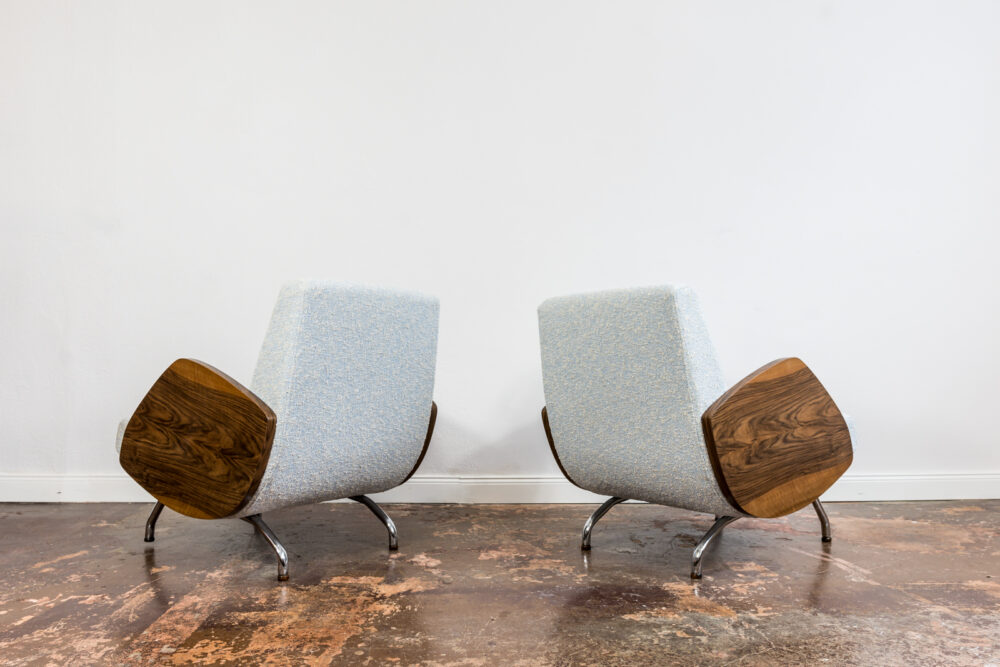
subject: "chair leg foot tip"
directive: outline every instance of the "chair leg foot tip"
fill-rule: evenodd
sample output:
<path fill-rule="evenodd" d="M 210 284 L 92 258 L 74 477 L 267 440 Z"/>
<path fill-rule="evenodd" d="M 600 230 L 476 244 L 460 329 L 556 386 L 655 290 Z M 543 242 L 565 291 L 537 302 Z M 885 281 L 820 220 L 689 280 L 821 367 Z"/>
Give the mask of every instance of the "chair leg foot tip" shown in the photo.
<path fill-rule="evenodd" d="M 822 542 L 827 543 L 833 542 L 832 541 L 832 537 L 822 537 Z"/>
<path fill-rule="evenodd" d="M 289 575 L 285 574 L 283 575 L 278 575 L 277 579 L 279 580 L 277 581 L 288 581 L 289 579 Z"/>
<path fill-rule="evenodd" d="M 143 542 L 150 543 L 154 542 L 154 539 L 152 538 L 144 538 Z"/>
<path fill-rule="evenodd" d="M 698 580 L 702 579 L 702 575 L 701 574 L 691 573 L 691 575 L 690 576 L 692 580 Z"/>

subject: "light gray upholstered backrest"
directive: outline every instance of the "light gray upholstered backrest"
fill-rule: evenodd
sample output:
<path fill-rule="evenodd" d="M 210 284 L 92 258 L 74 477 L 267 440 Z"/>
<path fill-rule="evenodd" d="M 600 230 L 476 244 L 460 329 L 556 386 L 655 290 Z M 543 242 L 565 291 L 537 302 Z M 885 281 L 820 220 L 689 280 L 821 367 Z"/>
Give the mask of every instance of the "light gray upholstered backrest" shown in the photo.
<path fill-rule="evenodd" d="M 666 286 L 600 292 L 552 298 L 540 305 L 538 312 L 546 406 L 556 450 L 564 469 L 577 484 L 596 493 L 624 497 L 719 514 L 740 515 L 719 491 L 704 442 L 700 420 L 703 412 L 726 388 L 693 291 Z"/>
<path fill-rule="evenodd" d="M 294 282 L 282 287 L 261 352 L 251 387 L 277 414 L 277 429 L 267 469 L 256 493 L 239 516 L 282 507 L 387 490 L 401 483 L 414 466 L 422 450 L 430 415 L 434 381 L 439 306 L 436 298 L 413 293 L 331 282 Z"/>

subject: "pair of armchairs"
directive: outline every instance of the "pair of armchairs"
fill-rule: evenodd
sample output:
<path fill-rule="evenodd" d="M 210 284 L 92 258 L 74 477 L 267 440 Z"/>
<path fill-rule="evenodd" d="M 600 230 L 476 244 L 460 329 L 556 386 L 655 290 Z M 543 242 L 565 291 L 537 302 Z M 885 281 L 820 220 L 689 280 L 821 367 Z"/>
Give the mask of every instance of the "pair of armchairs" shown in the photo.
<path fill-rule="evenodd" d="M 146 523 L 145 541 L 153 542 L 156 522 L 164 507 L 200 519 L 239 518 L 253 525 L 278 555 L 278 580 L 288 579 L 288 554 L 260 515 L 279 508 L 348 497 L 367 506 L 388 528 L 390 550 L 398 547 L 395 524 L 368 495 L 401 485 L 417 470 L 431 440 L 437 409 L 433 397 L 438 320 L 438 300 L 418 294 L 327 282 L 295 282 L 281 290 L 249 389 L 205 363 L 187 359 L 175 361 L 149 390 L 130 419 L 120 425 L 117 442 L 121 465 L 157 501 Z M 824 541 L 830 541 L 830 525 L 818 499 L 851 463 L 851 438 L 842 414 L 807 367 L 797 359 L 782 359 L 763 367 L 726 392 L 694 295 L 686 289 L 663 287 L 612 291 L 550 299 L 538 308 L 546 405 L 541 420 L 561 472 L 576 486 L 611 497 L 585 523 L 581 548 L 589 550 L 593 525 L 612 507 L 628 498 L 715 514 L 717 521 L 694 550 L 691 575 L 700 578 L 703 552 L 724 527 L 741 516 L 778 517 L 813 504 L 821 520 Z"/>

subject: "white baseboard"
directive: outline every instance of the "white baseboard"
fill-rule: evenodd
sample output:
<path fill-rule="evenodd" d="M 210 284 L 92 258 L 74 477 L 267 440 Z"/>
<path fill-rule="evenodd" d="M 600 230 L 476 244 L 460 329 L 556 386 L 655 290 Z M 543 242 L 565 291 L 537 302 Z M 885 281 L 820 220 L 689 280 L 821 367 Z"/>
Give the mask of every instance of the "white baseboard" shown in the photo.
<path fill-rule="evenodd" d="M 34 474 L 0 473 L 0 502 L 152 502 L 153 498 L 126 474 L 98 474 L 90 475 L 68 474 Z"/>
<path fill-rule="evenodd" d="M 488 475 L 417 475 L 402 486 L 373 496 L 380 502 L 452 503 L 599 503 L 603 498 L 574 486 L 562 477 L 550 475 L 520 476 Z M 1000 498 L 1000 472 L 988 473 L 899 474 L 846 474 L 823 497 L 823 501 L 878 501 Z M 37 475 L 0 472 L 0 502 L 151 502 L 152 498 L 125 474 L 82 475 L 66 474 Z"/>
<path fill-rule="evenodd" d="M 823 497 L 823 501 L 882 501 L 995 499 L 1000 498 L 1000 473 L 986 473 L 897 474 L 845 474 Z"/>

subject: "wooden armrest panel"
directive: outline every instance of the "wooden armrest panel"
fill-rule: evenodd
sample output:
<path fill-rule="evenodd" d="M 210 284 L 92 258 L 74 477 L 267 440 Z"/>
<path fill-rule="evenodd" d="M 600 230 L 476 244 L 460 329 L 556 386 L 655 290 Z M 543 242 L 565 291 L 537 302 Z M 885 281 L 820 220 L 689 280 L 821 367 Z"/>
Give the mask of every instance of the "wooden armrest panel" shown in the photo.
<path fill-rule="evenodd" d="M 784 358 L 767 364 L 740 381 L 713 403 L 701 417 L 708 451 L 719 486 L 732 504 L 749 515 L 764 518 L 783 516 L 808 505 L 829 488 L 850 466 L 853 456 L 852 445 L 846 422 L 833 400 L 813 373 L 799 358 Z"/>
<path fill-rule="evenodd" d="M 163 504 L 180 513 L 197 518 L 211 519 L 229 516 L 238 511 L 257 489 L 266 467 L 276 428 L 276 415 L 264 402 L 243 386 L 217 369 L 196 360 L 178 359 L 164 372 L 145 396 L 128 423 L 122 443 L 119 461 L 127 473 Z"/>

